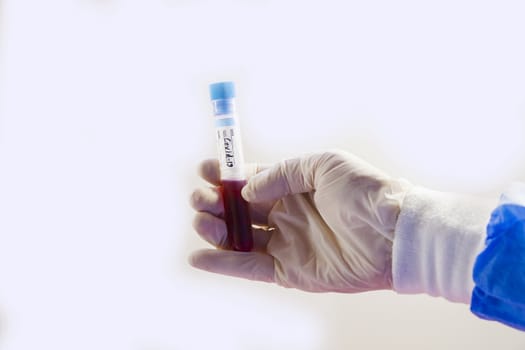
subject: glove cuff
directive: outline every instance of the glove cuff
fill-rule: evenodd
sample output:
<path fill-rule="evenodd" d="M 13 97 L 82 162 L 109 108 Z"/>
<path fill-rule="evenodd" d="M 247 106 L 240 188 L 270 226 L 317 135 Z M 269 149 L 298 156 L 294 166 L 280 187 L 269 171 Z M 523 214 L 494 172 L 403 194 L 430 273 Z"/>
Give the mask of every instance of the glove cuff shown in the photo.
<path fill-rule="evenodd" d="M 403 294 L 424 293 L 434 296 L 441 296 L 451 301 L 469 303 L 474 285 L 472 275 L 474 260 L 482 249 L 487 225 L 491 211 L 495 207 L 496 201 L 489 201 L 478 198 L 434 191 L 414 186 L 405 196 L 394 233 L 392 264 L 393 290 Z"/>

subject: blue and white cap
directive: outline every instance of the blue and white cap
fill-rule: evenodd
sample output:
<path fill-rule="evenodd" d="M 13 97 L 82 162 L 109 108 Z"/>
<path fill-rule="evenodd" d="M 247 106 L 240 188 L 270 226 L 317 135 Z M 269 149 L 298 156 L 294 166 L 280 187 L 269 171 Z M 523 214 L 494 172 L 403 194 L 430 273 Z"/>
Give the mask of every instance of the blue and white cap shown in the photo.
<path fill-rule="evenodd" d="M 210 84 L 209 88 L 210 92 L 210 96 L 212 101 L 214 105 L 214 111 L 216 115 L 220 115 L 229 114 L 233 113 L 234 109 L 234 105 L 232 99 L 234 99 L 236 95 L 235 92 L 235 87 L 233 82 L 217 82 L 219 83 Z"/>

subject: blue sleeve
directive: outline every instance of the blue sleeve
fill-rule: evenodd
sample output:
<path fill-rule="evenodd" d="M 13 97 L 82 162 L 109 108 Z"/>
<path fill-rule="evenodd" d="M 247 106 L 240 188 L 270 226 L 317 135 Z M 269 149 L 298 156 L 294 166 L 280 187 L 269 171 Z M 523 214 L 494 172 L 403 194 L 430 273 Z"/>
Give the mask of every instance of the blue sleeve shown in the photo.
<path fill-rule="evenodd" d="M 475 263 L 473 274 L 475 285 L 472 296 L 471 305 L 471 312 L 484 319 L 498 321 L 509 326 L 525 331 L 525 208 L 522 204 L 506 200 L 494 210 L 487 228 L 487 236 L 484 249 L 478 256 Z"/>

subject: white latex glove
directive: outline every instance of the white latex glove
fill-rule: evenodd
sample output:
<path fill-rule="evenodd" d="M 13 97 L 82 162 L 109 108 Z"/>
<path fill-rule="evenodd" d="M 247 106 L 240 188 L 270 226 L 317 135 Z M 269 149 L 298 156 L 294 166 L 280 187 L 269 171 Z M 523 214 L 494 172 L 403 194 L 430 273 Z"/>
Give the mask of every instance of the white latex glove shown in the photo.
<path fill-rule="evenodd" d="M 254 230 L 255 247 L 253 252 L 240 252 L 218 249 L 196 251 L 189 259 L 193 266 L 209 271 L 255 280 L 274 282 L 286 287 L 291 287 L 313 292 L 335 291 L 348 293 L 392 288 L 392 244 L 394 231 L 402 200 L 409 186 L 406 182 L 396 180 L 351 154 L 336 151 L 310 155 L 281 162 L 269 168 L 259 169 L 252 167 L 252 175 L 242 193 L 244 198 L 251 203 L 253 225 L 258 225 Z M 194 222 L 195 229 L 207 241 L 220 248 L 226 240 L 226 228 L 223 218 L 223 206 L 219 188 L 196 189 L 191 198 L 192 205 L 197 212 Z M 202 177 L 215 186 L 220 185 L 218 161 L 210 160 L 202 163 L 200 171 Z"/>

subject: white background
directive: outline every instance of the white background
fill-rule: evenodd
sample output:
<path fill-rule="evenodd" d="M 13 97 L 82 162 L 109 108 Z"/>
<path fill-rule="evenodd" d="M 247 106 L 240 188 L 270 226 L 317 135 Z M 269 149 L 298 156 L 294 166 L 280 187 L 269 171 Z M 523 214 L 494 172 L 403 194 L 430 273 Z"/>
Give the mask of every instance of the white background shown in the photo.
<path fill-rule="evenodd" d="M 525 335 L 496 323 L 479 320 L 469 312 L 468 307 L 425 296 L 401 296 L 389 291 L 358 295 L 312 294 L 205 273 L 190 268 L 185 260 L 192 250 L 207 246 L 192 230 L 188 198 L 193 188 L 204 184 L 195 176 L 199 160 L 216 155 L 207 83 L 234 79 L 238 87 L 246 156 L 249 161 L 271 162 L 302 153 L 338 147 L 351 151 L 393 174 L 430 188 L 496 196 L 509 181 L 525 178 L 525 45 L 525 5 L 520 1 L 414 1 L 128 0 L 0 0 L 0 348 L 11 350 L 48 349 L 446 349 L 525 349 Z"/>

